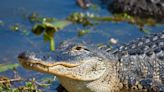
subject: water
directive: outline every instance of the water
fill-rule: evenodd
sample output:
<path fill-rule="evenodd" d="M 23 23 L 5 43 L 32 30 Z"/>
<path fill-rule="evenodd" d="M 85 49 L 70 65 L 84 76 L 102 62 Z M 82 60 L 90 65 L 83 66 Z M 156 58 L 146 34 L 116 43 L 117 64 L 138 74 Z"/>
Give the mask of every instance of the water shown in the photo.
<path fill-rule="evenodd" d="M 75 0 L 1 0 L 0 7 L 0 20 L 4 22 L 4 26 L 0 26 L 0 64 L 9 64 L 18 63 L 17 56 L 20 52 L 27 50 L 36 50 L 47 51 L 49 50 L 48 43 L 44 43 L 43 38 L 41 37 L 35 36 L 34 34 L 30 33 L 30 35 L 26 36 L 19 32 L 12 32 L 9 28 L 12 24 L 18 23 L 26 26 L 26 28 L 30 31 L 31 27 L 32 27 L 28 20 L 22 16 L 30 14 L 33 12 L 35 12 L 42 16 L 49 17 L 53 17 L 63 19 L 65 18 L 72 13 L 81 11 L 82 12 L 87 12 L 89 11 L 88 10 L 84 10 L 80 8 L 76 5 Z M 77 34 L 78 30 L 82 27 L 78 25 L 71 25 L 56 33 L 55 37 L 56 45 L 57 45 L 64 40 L 73 39 L 80 39 L 84 41 L 90 42 L 94 44 L 102 43 L 107 44 L 110 38 L 114 38 L 118 40 L 119 42 L 120 43 L 129 42 L 129 41 L 142 36 L 145 34 L 139 30 L 135 25 L 132 25 L 124 22 L 120 23 L 115 23 L 107 22 L 105 23 L 97 24 L 91 32 L 82 37 L 78 37 Z M 17 68 L 19 74 L 25 78 L 29 78 L 36 77 L 36 79 L 44 78 L 48 76 L 48 77 L 52 77 L 51 75 L 47 75 L 43 74 L 37 72 L 29 71 L 21 67 Z M 88 12 L 94 12 L 98 13 L 97 14 L 105 16 L 106 15 L 112 15 L 104 8 L 99 7 L 98 11 L 91 10 Z M 152 32 L 158 32 L 164 30 L 164 26 L 162 25 L 158 25 L 154 27 L 145 27 Z M 13 74 L 13 72 L 9 70 L 0 74 L 1 75 L 7 76 L 12 78 Z M 53 86 L 49 86 L 51 87 L 43 90 L 50 91 L 55 90 L 57 83 L 55 82 L 54 81 Z"/>

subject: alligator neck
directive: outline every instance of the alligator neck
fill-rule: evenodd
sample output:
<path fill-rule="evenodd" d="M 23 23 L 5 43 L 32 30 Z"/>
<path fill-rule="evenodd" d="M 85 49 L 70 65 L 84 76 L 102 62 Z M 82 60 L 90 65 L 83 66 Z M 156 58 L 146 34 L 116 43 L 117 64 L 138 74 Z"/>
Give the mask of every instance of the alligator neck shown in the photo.
<path fill-rule="evenodd" d="M 114 52 L 113 53 L 116 58 L 117 58 L 118 64 L 117 63 L 118 76 L 123 84 L 129 87 L 129 85 L 132 86 L 136 84 L 136 82 L 140 82 L 142 80 L 149 78 L 149 79 L 157 81 L 161 83 L 163 81 L 163 77 L 161 76 L 164 74 L 163 70 L 164 72 L 164 30 L 163 32 L 152 34 L 148 36 L 135 40 L 126 45 L 122 46 Z"/>

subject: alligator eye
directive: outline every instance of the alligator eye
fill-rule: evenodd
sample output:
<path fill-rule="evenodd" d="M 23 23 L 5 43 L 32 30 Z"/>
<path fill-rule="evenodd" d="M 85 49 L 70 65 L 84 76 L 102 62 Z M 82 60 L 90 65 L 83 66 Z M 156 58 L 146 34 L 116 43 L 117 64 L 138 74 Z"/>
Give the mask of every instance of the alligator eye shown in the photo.
<path fill-rule="evenodd" d="M 90 50 L 82 46 L 76 46 L 75 48 L 74 46 L 74 50 L 80 51 L 83 50 L 88 51 Z"/>
<path fill-rule="evenodd" d="M 83 49 L 81 48 L 83 47 L 78 46 L 74 49 L 79 50 Z"/>
<path fill-rule="evenodd" d="M 85 47 L 85 46 L 74 46 L 72 49 L 72 51 L 90 51 L 86 48 Z"/>
<path fill-rule="evenodd" d="M 73 56 L 79 55 L 83 54 L 84 55 L 89 52 L 87 51 L 89 50 L 85 49 L 85 46 L 80 46 L 78 45 L 77 47 L 77 45 L 73 47 L 69 50 L 69 54 Z"/>

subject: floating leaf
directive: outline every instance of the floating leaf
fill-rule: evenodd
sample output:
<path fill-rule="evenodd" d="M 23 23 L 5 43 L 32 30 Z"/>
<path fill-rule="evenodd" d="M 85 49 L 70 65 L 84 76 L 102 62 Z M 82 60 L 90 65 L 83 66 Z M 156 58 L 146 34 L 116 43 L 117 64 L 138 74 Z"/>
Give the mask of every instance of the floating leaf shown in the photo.
<path fill-rule="evenodd" d="M 29 14 L 29 18 L 28 16 L 30 22 L 33 23 L 37 23 L 48 22 L 52 22 L 56 20 L 56 18 L 54 18 L 42 17 L 38 14 L 35 12 L 33 12 L 30 16 Z"/>
<path fill-rule="evenodd" d="M 9 65 L 0 64 L 0 72 L 2 72 L 6 71 L 10 69 L 12 69 L 19 66 L 19 64 L 7 64 Z"/>
<path fill-rule="evenodd" d="M 15 31 L 19 31 L 20 29 L 20 25 L 16 23 L 17 24 L 15 24 L 11 26 L 10 25 L 10 30 Z"/>
<path fill-rule="evenodd" d="M 56 18 L 47 18 L 49 17 L 45 18 L 47 17 L 43 18 L 42 22 L 53 22 L 57 20 Z"/>
<path fill-rule="evenodd" d="M 1 19 L 0 22 L 0 26 L 3 26 L 5 24 Z"/>
<path fill-rule="evenodd" d="M 33 86 L 32 82 L 27 82 L 25 83 L 27 87 L 32 87 Z"/>
<path fill-rule="evenodd" d="M 83 36 L 90 32 L 90 30 L 80 30 L 78 34 L 78 36 Z"/>
<path fill-rule="evenodd" d="M 60 29 L 62 29 L 70 24 L 71 24 L 71 22 L 64 20 L 57 20 L 59 21 L 51 22 L 43 22 L 43 25 L 47 27 L 52 28 L 56 31 Z"/>
<path fill-rule="evenodd" d="M 89 19 L 90 19 L 90 17 L 94 17 L 94 15 L 89 13 L 89 16 L 88 15 L 88 14 L 80 13 L 76 12 L 67 17 L 67 20 L 72 21 L 70 22 L 81 24 L 85 27 L 86 26 L 92 26 L 93 25 Z"/>
<path fill-rule="evenodd" d="M 144 29 L 143 28 L 143 32 L 147 34 L 151 33 L 150 30 Z"/>
<path fill-rule="evenodd" d="M 42 22 L 43 18 L 39 16 L 40 15 L 35 12 L 32 13 L 32 14 L 28 16 L 28 18 L 31 23 L 38 22 Z"/>

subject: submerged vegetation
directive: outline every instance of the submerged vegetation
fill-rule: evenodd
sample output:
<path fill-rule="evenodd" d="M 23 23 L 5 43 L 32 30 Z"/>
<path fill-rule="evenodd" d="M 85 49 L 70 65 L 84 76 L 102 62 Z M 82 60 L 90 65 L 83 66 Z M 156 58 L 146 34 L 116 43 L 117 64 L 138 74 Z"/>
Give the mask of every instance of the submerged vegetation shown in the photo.
<path fill-rule="evenodd" d="M 89 33 L 91 30 L 85 29 L 87 30 L 83 29 L 85 30 L 80 30 L 78 33 L 79 38 L 80 37 L 85 35 Z"/>
<path fill-rule="evenodd" d="M 3 26 L 5 24 L 1 19 L 0 22 L 0 26 Z"/>
<path fill-rule="evenodd" d="M 44 92 L 40 89 L 42 89 L 49 86 L 54 79 L 49 77 L 48 78 L 44 78 L 41 82 L 39 82 L 34 78 L 33 78 L 29 80 L 29 79 L 27 80 L 23 78 L 21 78 L 21 75 L 20 77 L 18 74 L 16 78 L 9 78 L 4 76 L 0 76 L 0 92 Z M 14 83 L 20 83 L 24 84 L 24 86 L 20 85 L 22 86 L 16 86 L 12 84 L 16 84 Z"/>
<path fill-rule="evenodd" d="M 29 81 L 25 82 L 25 86 L 15 87 L 12 86 L 12 83 L 15 82 L 23 80 L 19 78 L 15 79 L 10 79 L 6 77 L 2 76 L 0 76 L 0 91 L 2 92 L 6 91 L 4 92 L 42 92 L 42 91 L 38 89 L 36 84 L 35 81 Z"/>
<path fill-rule="evenodd" d="M 3 65 L 5 64 L 0 64 L 0 72 L 3 72 L 8 70 L 11 69 L 15 68 L 19 66 L 19 64 L 11 64 Z"/>
<path fill-rule="evenodd" d="M 154 20 L 150 18 L 148 19 L 142 19 L 138 17 L 134 17 L 127 14 L 126 13 L 122 14 L 116 14 L 112 16 L 99 16 L 95 14 L 91 13 L 88 13 L 76 12 L 74 13 L 73 13 L 69 16 L 64 19 L 50 18 L 41 17 L 35 13 L 30 16 L 29 15 L 30 22 L 34 23 L 34 25 L 32 29 L 32 32 L 37 35 L 39 35 L 43 34 L 44 41 L 49 41 L 50 43 L 50 50 L 53 51 L 55 50 L 55 39 L 54 41 L 55 33 L 58 32 L 60 30 L 64 29 L 65 27 L 71 24 L 79 24 L 83 26 L 84 28 L 85 29 L 81 29 L 78 33 L 78 36 L 83 36 L 91 31 L 90 29 L 86 29 L 87 26 L 92 27 L 96 26 L 96 24 L 104 22 L 114 22 L 116 23 L 121 22 L 125 22 L 136 25 L 140 30 L 144 32 L 148 32 L 148 30 L 145 30 L 144 27 L 145 25 L 150 26 L 155 26 L 157 22 Z"/>
<path fill-rule="evenodd" d="M 66 27 L 70 25 L 76 25 L 78 24 L 83 26 L 83 28 L 78 31 L 78 36 L 80 37 L 85 35 L 86 34 L 90 33 L 94 27 L 98 24 L 102 23 L 103 22 L 110 22 L 114 23 L 125 22 L 135 25 L 143 32 L 147 33 L 150 31 L 146 29 L 144 29 L 145 24 L 147 26 L 154 26 L 157 24 L 156 20 L 152 19 L 153 18 L 143 19 L 138 17 L 134 17 L 129 15 L 125 13 L 121 14 L 115 14 L 112 16 L 100 16 L 93 13 L 88 13 L 90 12 L 85 13 L 81 12 L 75 12 L 71 14 L 64 19 L 51 18 L 47 17 L 43 17 L 36 13 L 33 13 L 28 16 L 28 19 L 33 26 L 32 28 L 32 32 L 36 35 L 38 36 L 42 35 L 44 39 L 45 42 L 49 42 L 50 44 L 50 50 L 53 51 L 55 50 L 55 33 L 59 31 L 59 30 L 63 30 Z M 19 31 L 23 33 L 24 35 L 28 35 L 29 33 L 28 29 L 23 25 L 17 23 L 11 26 L 10 25 L 10 30 L 15 31 Z M 1 20 L 0 23 L 2 25 L 4 24 Z"/>

